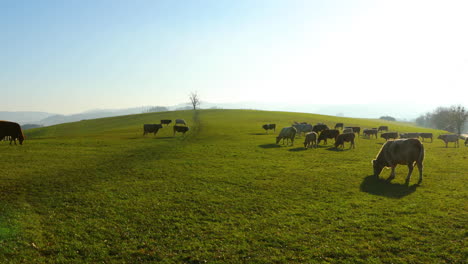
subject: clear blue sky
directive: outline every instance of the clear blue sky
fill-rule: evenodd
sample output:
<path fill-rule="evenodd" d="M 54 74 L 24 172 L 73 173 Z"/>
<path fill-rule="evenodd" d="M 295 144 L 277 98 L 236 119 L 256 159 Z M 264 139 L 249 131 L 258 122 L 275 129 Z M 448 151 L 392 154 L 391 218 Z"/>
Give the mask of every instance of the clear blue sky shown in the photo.
<path fill-rule="evenodd" d="M 0 92 L 3 98 L 0 111 L 43 111 L 68 114 L 99 108 L 121 108 L 151 105 L 167 106 L 187 102 L 189 93 L 196 90 L 204 102 L 239 102 L 243 101 L 305 103 L 344 103 L 393 102 L 397 105 L 409 103 L 416 97 L 434 105 L 463 104 L 468 86 L 468 1 L 370 1 L 258 0 L 166 1 L 74 0 L 8 1 L 1 2 L 0 17 Z"/>

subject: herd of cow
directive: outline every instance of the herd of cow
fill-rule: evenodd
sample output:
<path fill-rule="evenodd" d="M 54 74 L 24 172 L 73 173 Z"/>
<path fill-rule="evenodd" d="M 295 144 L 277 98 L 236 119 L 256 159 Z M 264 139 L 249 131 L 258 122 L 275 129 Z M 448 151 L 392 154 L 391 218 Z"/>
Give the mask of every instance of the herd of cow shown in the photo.
<path fill-rule="evenodd" d="M 161 124 L 144 124 L 143 127 L 143 135 L 145 135 L 148 133 L 153 133 L 155 136 L 159 130 L 163 128 L 163 124 L 164 125 L 168 126 L 173 121 L 171 120 L 161 120 Z M 177 119 L 175 120 L 175 124 L 173 127 L 173 133 L 174 137 L 176 133 L 177 132 L 185 134 L 188 130 L 189 132 L 189 128 L 186 123 L 185 120 L 181 119 Z"/>
<path fill-rule="evenodd" d="M 317 147 L 323 139 L 325 145 L 327 143 L 327 139 L 335 139 L 335 148 L 341 147 L 344 148 L 344 142 L 350 142 L 350 148 L 355 148 L 355 137 L 361 135 L 361 127 L 344 127 L 343 123 L 337 123 L 333 129 L 330 129 L 325 123 L 318 123 L 314 125 L 303 122 L 302 123 L 294 122 L 294 124 L 289 127 L 284 127 L 276 138 L 276 145 L 282 140 L 283 145 L 286 138 L 286 144 L 290 143 L 293 145 L 295 137 L 303 134 L 305 135 L 304 148 Z M 395 140 L 399 138 L 404 139 L 414 138 L 417 139 L 421 138 L 422 140 L 429 139 L 433 142 L 433 133 L 408 133 L 388 132 L 388 126 L 381 126 L 377 128 L 365 129 L 362 131 L 363 137 L 370 138 L 375 137 L 377 140 L 379 132 L 381 137 L 387 141 L 391 139 Z M 455 147 L 459 147 L 459 136 L 455 134 L 445 134 L 437 136 L 437 138 L 443 140 L 448 148 L 448 143 L 454 142 Z M 276 124 L 266 124 L 261 127 L 268 133 L 268 130 L 272 130 L 276 131 Z M 465 146 L 468 146 L 468 137 L 465 140 Z"/>
<path fill-rule="evenodd" d="M 380 126 L 379 128 L 363 129 L 363 136 L 370 139 L 373 136 L 378 137 L 378 133 L 381 133 L 380 137 L 385 139 L 386 143 L 382 147 L 378 153 L 376 159 L 372 160 L 374 175 L 377 179 L 385 166 L 391 168 L 391 173 L 388 179 L 390 182 L 395 176 L 395 169 L 398 164 L 408 166 L 408 173 L 405 183 L 409 184 L 410 178 L 415 165 L 419 168 L 419 179 L 418 184 L 422 183 L 423 164 L 424 156 L 424 147 L 419 138 L 426 139 L 433 141 L 433 133 L 408 133 L 388 132 L 388 126 Z M 304 133 L 305 137 L 304 142 L 304 147 L 308 148 L 312 147 L 316 148 L 322 140 L 327 144 L 327 139 L 335 139 L 334 148 L 344 148 L 344 142 L 350 142 L 350 148 L 355 148 L 355 142 L 356 134 L 360 137 L 361 127 L 344 127 L 343 123 L 337 123 L 333 129 L 322 123 L 312 125 L 305 122 L 299 123 L 295 122 L 291 126 L 283 128 L 276 138 L 276 144 L 286 139 L 286 145 L 290 141 L 292 146 L 296 136 Z M 459 135 L 453 134 L 438 135 L 438 139 L 444 140 L 447 148 L 449 142 L 455 142 L 455 147 L 459 147 Z M 261 127 L 268 133 L 268 129 L 276 131 L 276 124 L 266 124 Z M 465 146 L 468 146 L 468 137 L 465 140 Z"/>

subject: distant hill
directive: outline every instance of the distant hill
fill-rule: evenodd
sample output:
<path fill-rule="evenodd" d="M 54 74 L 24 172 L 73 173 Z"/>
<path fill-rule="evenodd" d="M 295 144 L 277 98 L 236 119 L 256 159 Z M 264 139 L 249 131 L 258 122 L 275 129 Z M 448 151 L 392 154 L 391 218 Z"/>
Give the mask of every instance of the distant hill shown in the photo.
<path fill-rule="evenodd" d="M 0 120 L 4 120 L 16 122 L 20 124 L 35 123 L 36 123 L 41 120 L 49 117 L 56 114 L 44 112 L 26 111 L 17 111 L 13 112 L 7 111 L 0 111 Z"/>
<path fill-rule="evenodd" d="M 201 109 L 247 109 L 258 110 L 281 111 L 311 113 L 334 116 L 362 118 L 378 118 L 382 116 L 391 116 L 401 121 L 409 121 L 435 108 L 435 106 L 421 105 L 404 105 L 382 104 L 338 104 L 334 105 L 328 104 L 321 104 L 269 103 L 249 102 L 227 103 L 218 103 L 202 102 Z M 155 112 L 166 110 L 172 111 L 177 110 L 189 110 L 192 108 L 185 103 L 171 106 L 161 107 L 153 107 L 149 106 L 120 109 L 98 109 L 70 115 L 65 115 L 42 112 L 0 112 L 0 120 L 8 120 L 17 122 L 21 124 L 36 124 L 45 126 L 91 119 L 136 114 L 157 110 Z"/>

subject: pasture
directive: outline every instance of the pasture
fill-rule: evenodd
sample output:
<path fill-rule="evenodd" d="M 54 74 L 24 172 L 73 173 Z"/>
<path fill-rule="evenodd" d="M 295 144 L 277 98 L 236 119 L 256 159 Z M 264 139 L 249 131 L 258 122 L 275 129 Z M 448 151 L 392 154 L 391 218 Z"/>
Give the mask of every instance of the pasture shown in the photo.
<path fill-rule="evenodd" d="M 12 146 L 0 141 L 0 260 L 4 263 L 357 263 L 465 263 L 468 256 L 467 244 L 468 206 L 468 147 L 446 148 L 443 141 L 425 142 L 424 180 L 417 186 L 418 174 L 415 168 L 409 187 L 404 185 L 408 167 L 397 166 L 395 180 L 387 182 L 390 170 L 384 170 L 378 179 L 373 179 L 371 162 L 385 141 L 381 138 L 356 138 L 356 149 L 349 149 L 349 142 L 342 151 L 333 149 L 333 139 L 315 149 L 303 149 L 304 136 L 295 139 L 294 146 L 275 145 L 275 138 L 282 127 L 290 126 L 294 121 L 323 122 L 332 127 L 339 121 L 349 126 L 370 128 L 388 125 L 389 131 L 408 132 L 432 132 L 436 136 L 442 132 L 384 120 L 357 119 L 297 113 L 238 110 L 201 110 L 142 114 L 84 121 L 28 130 L 23 146 Z M 185 119 L 191 130 L 184 135 L 179 133 L 173 136 L 172 125 L 160 129 L 156 136 L 150 134 L 143 136 L 143 125 L 176 118 Z M 277 130 L 266 133 L 261 125 L 275 122 Z"/>

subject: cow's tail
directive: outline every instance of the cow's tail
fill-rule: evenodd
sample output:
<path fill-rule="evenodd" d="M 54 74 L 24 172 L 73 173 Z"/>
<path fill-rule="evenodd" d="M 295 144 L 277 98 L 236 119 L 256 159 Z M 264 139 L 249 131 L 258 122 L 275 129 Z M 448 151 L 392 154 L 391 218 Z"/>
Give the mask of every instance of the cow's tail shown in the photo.
<path fill-rule="evenodd" d="M 424 146 L 425 145 L 421 144 L 421 147 L 417 163 L 422 165 L 424 159 L 425 153 Z"/>

